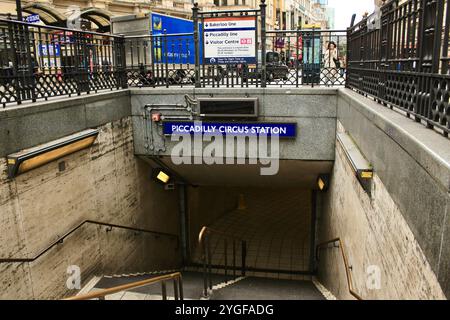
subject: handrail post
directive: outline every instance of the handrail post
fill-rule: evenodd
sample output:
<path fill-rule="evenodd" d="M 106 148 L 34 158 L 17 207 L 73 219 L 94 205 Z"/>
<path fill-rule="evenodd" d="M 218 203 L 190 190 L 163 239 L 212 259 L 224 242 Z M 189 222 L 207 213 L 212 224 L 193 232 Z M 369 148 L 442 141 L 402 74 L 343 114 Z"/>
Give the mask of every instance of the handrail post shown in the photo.
<path fill-rule="evenodd" d="M 236 276 L 236 242 L 234 238 L 233 240 L 233 277 L 235 280 Z"/>
<path fill-rule="evenodd" d="M 242 268 L 241 270 L 242 276 L 245 276 L 246 270 L 246 241 L 244 240 L 242 240 L 242 261 Z"/>
<path fill-rule="evenodd" d="M 166 88 L 170 87 L 169 86 L 169 78 L 168 59 L 168 42 L 167 31 L 168 30 L 164 29 L 163 34 L 164 56 L 164 63 L 165 71 L 166 77 L 165 75 Z"/>
<path fill-rule="evenodd" d="M 194 3 L 194 7 L 192 9 L 193 15 L 194 31 L 194 35 L 195 61 L 195 87 L 198 88 L 200 87 L 200 61 L 199 57 L 200 53 L 199 46 L 199 33 L 198 18 L 198 14 L 199 10 L 198 3 Z"/>
<path fill-rule="evenodd" d="M 167 300 L 167 294 L 165 281 L 164 280 L 161 282 L 162 294 L 162 298 L 163 300 Z"/>
<path fill-rule="evenodd" d="M 183 287 L 182 280 L 182 276 L 183 275 L 179 274 L 178 279 L 179 290 L 179 294 L 180 300 L 183 300 L 184 298 Z"/>
<path fill-rule="evenodd" d="M 227 244 L 227 240 L 225 237 L 224 242 L 224 264 L 225 280 L 226 284 L 228 282 L 227 278 L 228 270 L 228 259 Z"/>
<path fill-rule="evenodd" d="M 311 76 L 314 76 L 315 74 L 315 35 L 315 26 L 313 26 L 312 31 L 312 65 Z M 321 75 L 320 66 L 321 62 L 320 59 L 320 55 L 319 57 L 319 75 L 318 73 L 319 79 L 319 84 L 320 86 L 320 81 Z M 314 77 L 311 82 L 311 87 L 314 88 Z"/>
<path fill-rule="evenodd" d="M 179 300 L 178 287 L 178 279 L 176 278 L 173 279 L 174 296 L 174 300 Z"/>
<path fill-rule="evenodd" d="M 266 7 L 265 0 L 261 0 L 260 6 L 261 22 L 261 87 L 264 88 L 266 87 Z M 256 53 L 257 55 L 258 57 L 258 53 Z"/>
<path fill-rule="evenodd" d="M 208 236 L 207 240 L 207 244 L 208 262 L 208 275 L 209 285 L 209 289 L 212 290 L 212 262 L 211 247 L 210 240 Z"/>
<path fill-rule="evenodd" d="M 207 297 L 208 295 L 207 275 L 207 255 L 206 240 L 207 236 L 206 234 L 202 240 L 203 252 L 203 272 L 204 290 L 204 294 L 203 292 L 204 297 Z"/>

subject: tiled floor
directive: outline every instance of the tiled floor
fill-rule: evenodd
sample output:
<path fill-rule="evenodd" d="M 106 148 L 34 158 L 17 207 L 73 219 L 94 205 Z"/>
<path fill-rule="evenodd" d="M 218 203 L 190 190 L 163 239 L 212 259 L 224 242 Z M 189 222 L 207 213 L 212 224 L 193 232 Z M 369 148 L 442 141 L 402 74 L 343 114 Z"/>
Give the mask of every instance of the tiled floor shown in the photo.
<path fill-rule="evenodd" d="M 209 227 L 243 239 L 247 240 L 247 266 L 251 267 L 292 271 L 307 271 L 309 267 L 311 208 L 311 192 L 304 190 L 277 190 L 257 189 L 244 192 L 245 210 L 236 210 L 224 215 Z M 211 238 L 212 264 L 224 265 L 224 237 L 214 236 Z M 228 242 L 228 265 L 232 264 L 232 243 Z M 240 244 L 237 242 L 237 265 L 240 265 Z M 195 256 L 198 262 L 199 253 L 198 249 Z"/>

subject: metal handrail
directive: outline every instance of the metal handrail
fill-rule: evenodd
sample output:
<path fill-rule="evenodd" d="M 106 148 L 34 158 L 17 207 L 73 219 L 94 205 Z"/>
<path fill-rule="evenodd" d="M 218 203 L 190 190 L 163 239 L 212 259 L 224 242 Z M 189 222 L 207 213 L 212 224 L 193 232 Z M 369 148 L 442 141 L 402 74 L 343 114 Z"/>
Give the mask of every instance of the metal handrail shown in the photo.
<path fill-rule="evenodd" d="M 137 232 L 141 232 L 153 234 L 160 236 L 172 237 L 178 240 L 178 236 L 173 234 L 150 230 L 121 225 L 114 224 L 92 220 L 84 220 L 53 242 L 33 257 L 31 258 L 1 258 L 0 263 L 15 263 L 32 262 L 36 260 L 47 252 L 55 246 L 59 244 L 63 243 L 64 239 L 80 228 L 85 224 L 92 224 L 106 226 L 111 228 L 117 228 L 129 230 Z"/>
<path fill-rule="evenodd" d="M 224 232 L 210 227 L 204 226 L 203 226 L 199 234 L 199 238 L 198 240 L 200 244 L 201 244 L 203 240 L 207 233 L 213 233 L 223 235 L 221 236 L 225 237 L 242 241 L 245 241 L 245 239 L 232 235 L 230 235 Z"/>
<path fill-rule="evenodd" d="M 167 301 L 167 296 L 166 285 L 165 281 L 173 280 L 174 290 L 174 300 L 183 300 L 183 293 L 182 276 L 180 272 L 175 272 L 177 273 L 173 273 L 152 278 L 138 281 L 114 287 L 100 290 L 94 292 L 76 296 L 70 297 L 62 300 L 84 300 L 97 299 L 104 300 L 105 296 L 132 289 L 143 287 L 152 284 L 156 283 L 161 282 L 162 288 L 162 299 Z"/>
<path fill-rule="evenodd" d="M 247 244 L 245 239 L 230 235 L 218 230 L 204 226 L 201 230 L 199 234 L 198 240 L 200 248 L 202 248 L 203 268 L 203 275 L 204 285 L 203 296 L 208 298 L 208 288 L 212 291 L 212 257 L 210 245 L 209 236 L 213 234 L 217 234 L 224 237 L 224 270 L 225 276 L 227 276 L 228 268 L 228 239 L 232 240 L 232 268 L 233 277 L 236 278 L 236 257 L 236 241 L 241 241 L 241 275 L 245 277 L 246 270 L 246 266 Z M 229 281 L 226 278 L 225 282 Z"/>
<path fill-rule="evenodd" d="M 340 238 L 336 238 L 321 243 L 316 246 L 316 260 L 319 261 L 319 251 L 321 248 L 326 246 L 331 243 L 335 243 L 337 242 L 339 243 L 338 247 L 340 248 L 341 255 L 343 259 L 345 268 L 348 288 L 350 294 L 358 300 L 363 300 L 363 298 L 357 293 L 355 291 L 353 287 L 353 281 L 351 272 L 352 268 L 348 263 L 348 259 L 344 248 L 343 242 Z"/>

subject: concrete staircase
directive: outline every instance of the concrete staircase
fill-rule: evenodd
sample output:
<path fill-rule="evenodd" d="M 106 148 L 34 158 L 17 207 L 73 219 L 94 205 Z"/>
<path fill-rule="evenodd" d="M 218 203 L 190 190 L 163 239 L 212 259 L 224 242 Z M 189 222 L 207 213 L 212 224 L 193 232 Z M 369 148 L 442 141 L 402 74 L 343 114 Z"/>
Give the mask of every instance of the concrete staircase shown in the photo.
<path fill-rule="evenodd" d="M 215 300 L 313 300 L 334 299 L 330 293 L 314 280 L 310 281 L 300 280 L 292 280 L 250 276 L 233 279 L 233 276 L 226 276 L 222 274 L 212 274 L 213 289 L 208 299 Z M 170 272 L 155 272 L 146 274 L 136 274 L 120 275 L 97 277 L 82 290 L 83 293 L 94 292 L 98 290 L 114 287 L 121 285 L 146 279 L 153 276 L 161 275 Z M 112 295 L 106 296 L 106 300 L 162 300 L 161 287 L 161 283 L 157 283 L 148 286 L 134 289 L 124 292 L 120 292 Z M 203 284 L 203 273 L 196 271 L 182 271 L 184 300 L 195 300 L 206 299 L 202 296 Z M 173 287 L 170 282 L 166 282 L 168 300 L 174 300 Z"/>

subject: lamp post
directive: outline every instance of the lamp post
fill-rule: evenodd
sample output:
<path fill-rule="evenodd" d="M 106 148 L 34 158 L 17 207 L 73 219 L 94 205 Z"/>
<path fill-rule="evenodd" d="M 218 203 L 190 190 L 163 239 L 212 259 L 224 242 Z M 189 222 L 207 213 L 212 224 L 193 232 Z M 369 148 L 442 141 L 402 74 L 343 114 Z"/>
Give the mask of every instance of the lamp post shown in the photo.
<path fill-rule="evenodd" d="M 21 4 L 21 0 L 16 0 L 16 4 L 17 18 L 18 21 L 23 21 L 22 10 Z"/>

